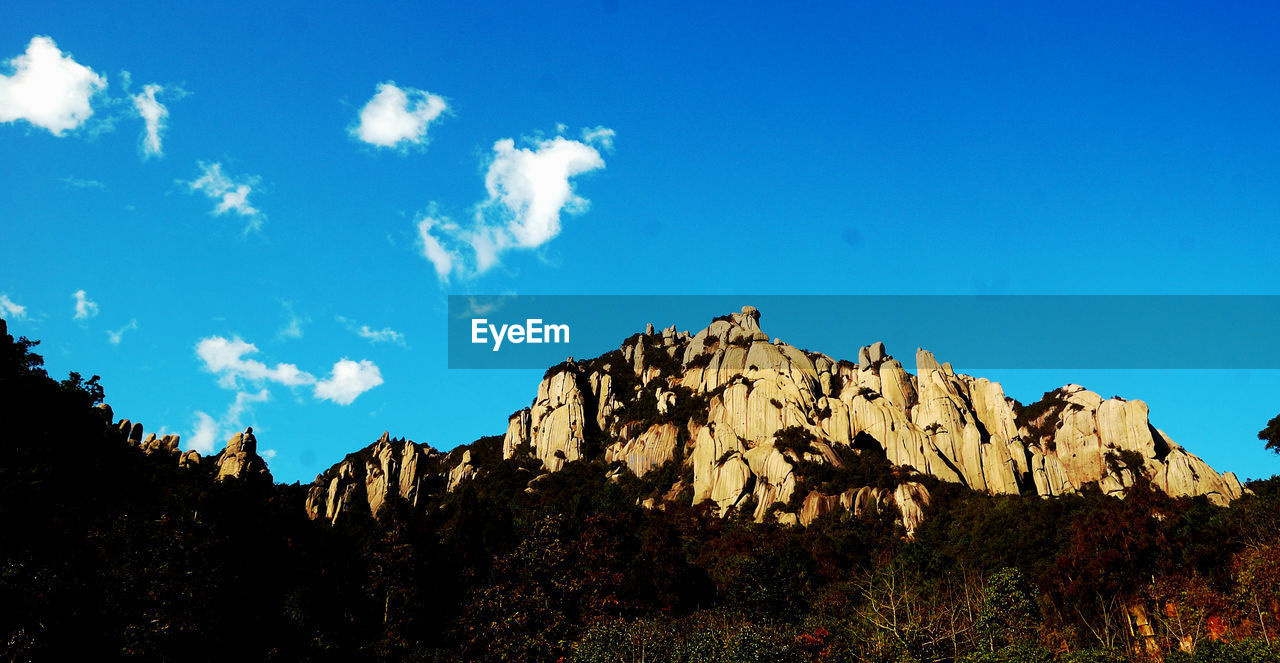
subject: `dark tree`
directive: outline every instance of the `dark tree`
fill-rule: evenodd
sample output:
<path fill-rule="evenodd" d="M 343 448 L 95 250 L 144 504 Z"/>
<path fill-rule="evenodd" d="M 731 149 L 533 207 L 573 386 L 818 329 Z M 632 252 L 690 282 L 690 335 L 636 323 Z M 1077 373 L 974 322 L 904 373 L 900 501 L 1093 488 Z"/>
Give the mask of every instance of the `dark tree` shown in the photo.
<path fill-rule="evenodd" d="M 1280 455 L 1280 414 L 1270 420 L 1265 428 L 1258 433 L 1258 438 L 1266 442 L 1264 447 Z"/>

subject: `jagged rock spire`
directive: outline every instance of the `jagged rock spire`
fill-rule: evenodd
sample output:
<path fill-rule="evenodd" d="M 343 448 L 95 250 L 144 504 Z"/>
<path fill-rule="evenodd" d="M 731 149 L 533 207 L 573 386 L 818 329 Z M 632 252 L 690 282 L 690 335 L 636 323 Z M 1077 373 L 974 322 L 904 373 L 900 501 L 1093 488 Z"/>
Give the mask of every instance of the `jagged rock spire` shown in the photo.
<path fill-rule="evenodd" d="M 270 481 L 272 477 L 265 462 L 257 453 L 257 441 L 251 426 L 242 433 L 236 433 L 228 440 L 225 449 L 215 457 L 215 475 L 218 480 L 230 478 L 262 478 Z"/>

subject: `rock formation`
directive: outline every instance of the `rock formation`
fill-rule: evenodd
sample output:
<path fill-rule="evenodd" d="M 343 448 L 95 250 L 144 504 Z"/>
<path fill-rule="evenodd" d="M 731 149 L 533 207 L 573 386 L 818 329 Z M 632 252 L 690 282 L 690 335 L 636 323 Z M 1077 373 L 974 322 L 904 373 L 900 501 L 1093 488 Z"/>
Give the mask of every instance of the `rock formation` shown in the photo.
<path fill-rule="evenodd" d="M 1091 484 L 1120 496 L 1141 477 L 1173 496 L 1203 496 L 1220 505 L 1239 497 L 1243 489 L 1233 473 L 1220 474 L 1149 424 L 1147 406 L 1139 400 L 1107 399 L 1070 384 L 1025 407 L 1005 395 L 999 383 L 958 373 L 924 349 L 917 349 L 913 375 L 878 342 L 861 348 L 856 363 L 798 349 L 763 333 L 756 308 L 720 317 L 696 334 L 649 326 L 606 355 L 582 361 L 569 360 L 546 371 L 531 405 L 510 415 L 505 434 L 478 463 L 479 442 L 447 454 L 387 435 L 316 477 L 305 506 L 312 518 L 335 520 L 346 510 L 366 510 L 375 515 L 393 494 L 415 505 L 482 475 L 488 463 L 520 456 L 552 473 L 581 458 L 603 459 L 614 478 L 623 466 L 640 478 L 665 467 L 675 482 L 641 501 L 652 509 L 676 500 L 707 505 L 717 513 L 747 512 L 756 519 L 805 525 L 834 510 L 863 515 L 894 506 L 908 535 L 919 525 L 931 497 L 921 478 L 925 475 L 991 494 L 1055 496 L 1076 492 Z M 870 485 L 850 485 L 853 465 L 889 468 Z"/>
<path fill-rule="evenodd" d="M 184 452 L 180 450 L 180 436 L 176 434 L 168 434 L 158 437 L 153 433 L 149 434 L 143 439 L 144 429 L 141 423 L 132 423 L 127 419 L 123 419 L 112 425 L 118 432 L 124 442 L 129 445 L 148 455 L 162 454 L 174 457 L 179 466 L 185 467 L 199 464 L 201 460 L 200 454 L 192 449 Z M 97 407 L 102 411 L 105 421 L 110 422 L 113 416 L 110 406 L 102 404 Z"/>
<path fill-rule="evenodd" d="M 923 349 L 917 350 L 913 375 L 878 342 L 861 348 L 857 364 L 803 351 L 768 336 L 759 328 L 760 312 L 745 306 L 741 312 L 718 318 L 696 335 L 648 327 L 617 350 L 592 360 L 564 363 L 548 371 L 530 408 L 512 414 L 503 443 L 504 458 L 527 451 L 551 472 L 580 457 L 593 440 L 603 445 L 604 460 L 621 462 L 639 477 L 669 462 L 690 471 L 693 503 L 711 502 L 722 513 L 751 504 L 756 519 L 768 518 L 772 507 L 791 503 L 797 490 L 806 490 L 798 511 L 775 510 L 780 521 L 806 523 L 837 506 L 856 513 L 872 504 L 896 503 L 909 530 L 917 523 L 929 496 L 921 483 L 905 480 L 894 489 L 863 487 L 828 496 L 805 488 L 799 468 L 805 461 L 841 465 L 839 448 L 882 454 L 906 474 L 921 473 L 991 494 L 1062 495 L 1095 483 L 1108 493 L 1123 494 L 1140 472 L 1173 497 L 1202 495 L 1222 505 L 1242 495 L 1242 486 L 1231 472 L 1221 475 L 1149 424 L 1147 406 L 1140 401 L 1109 400 L 1071 384 L 1024 408 L 1005 395 L 999 383 L 958 373 Z M 775 437 L 784 429 L 801 431 L 812 440 L 806 452 L 779 448 Z M 1119 461 L 1124 451 L 1140 454 L 1141 468 L 1126 467 Z"/>
<path fill-rule="evenodd" d="M 392 499 L 403 499 L 413 507 L 424 506 L 431 496 L 454 490 L 476 475 L 477 469 L 472 462 L 473 449 L 464 447 L 447 454 L 402 438 L 393 438 L 385 431 L 382 436 L 370 446 L 349 455 L 341 462 L 317 476 L 309 490 L 305 508 L 310 518 L 335 522 L 346 512 L 361 512 L 376 515 Z"/>
<path fill-rule="evenodd" d="M 264 460 L 257 454 L 257 441 L 250 426 L 242 433 L 236 433 L 228 440 L 224 449 L 214 459 L 215 477 L 219 480 L 224 480 L 229 478 L 242 479 L 246 478 L 271 480 L 271 475 Z"/>

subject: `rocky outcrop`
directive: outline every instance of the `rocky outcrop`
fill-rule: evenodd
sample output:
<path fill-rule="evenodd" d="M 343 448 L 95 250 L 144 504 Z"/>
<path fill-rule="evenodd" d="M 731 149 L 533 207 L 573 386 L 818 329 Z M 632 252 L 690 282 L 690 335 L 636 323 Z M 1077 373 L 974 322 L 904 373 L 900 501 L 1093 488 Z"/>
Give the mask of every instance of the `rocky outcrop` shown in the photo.
<path fill-rule="evenodd" d="M 798 524 L 807 526 L 822 516 L 832 513 L 845 513 L 857 516 L 880 513 L 887 507 L 894 507 L 907 536 L 912 536 L 923 521 L 924 509 L 929 504 L 929 494 L 927 488 L 919 482 L 905 481 L 893 489 L 870 487 L 852 488 L 838 494 L 827 494 L 816 491 L 810 492 L 804 499 L 798 512 L 785 512 L 779 515 L 778 522 L 782 524 Z"/>
<path fill-rule="evenodd" d="M 387 431 L 373 444 L 347 456 L 344 460 L 318 475 L 308 491 L 305 507 L 309 518 L 335 522 L 345 514 L 363 513 L 375 516 L 393 500 L 402 500 L 412 507 L 424 507 L 432 498 L 457 489 L 478 475 L 480 470 L 473 460 L 473 451 L 463 446 L 447 455 L 429 446 L 401 438 L 392 438 Z"/>
<path fill-rule="evenodd" d="M 1201 459 L 1191 454 L 1149 423 L 1149 407 L 1141 400 L 1106 399 L 1078 385 L 1067 385 L 1047 395 L 1036 407 L 1037 415 L 1022 426 L 1019 431 L 1028 442 L 1032 465 L 1036 470 L 1036 490 L 1043 496 L 1076 490 L 1088 483 L 1097 483 L 1105 492 L 1120 494 L 1136 480 L 1135 472 L 1141 472 L 1158 488 L 1175 497 L 1203 495 L 1216 504 L 1226 504 L 1242 495 L 1243 489 L 1234 473 L 1218 474 Z M 1124 467 L 1119 461 L 1121 452 L 1136 454 L 1140 461 L 1139 467 Z"/>
<path fill-rule="evenodd" d="M 180 467 L 194 467 L 202 461 L 200 454 L 194 450 L 181 451 L 180 446 L 180 436 L 176 434 L 168 434 L 157 437 L 153 432 L 143 437 L 144 431 L 142 424 L 131 422 L 127 419 L 123 419 L 112 425 L 118 432 L 123 442 L 147 455 L 165 455 L 172 456 Z M 113 415 L 111 408 L 106 403 L 97 406 L 105 422 L 111 422 Z"/>
<path fill-rule="evenodd" d="M 661 423 L 653 425 L 645 431 L 632 439 L 628 436 L 624 436 L 624 441 L 616 442 L 605 449 L 605 458 L 607 462 L 621 462 L 628 466 L 637 476 L 643 476 L 649 471 L 674 459 L 676 454 L 680 436 L 680 429 L 673 423 Z"/>
<path fill-rule="evenodd" d="M 1242 489 L 1234 474 L 1221 475 L 1150 425 L 1143 402 L 1106 399 L 1073 384 L 1047 395 L 1045 401 L 1024 407 L 1006 396 L 998 383 L 961 374 L 926 350 L 917 349 L 913 375 L 878 342 L 862 347 L 856 363 L 804 351 L 769 337 L 760 329 L 760 311 L 748 306 L 693 334 L 647 327 L 617 350 L 595 359 L 561 364 L 546 373 L 531 407 L 511 415 L 502 455 L 532 454 L 550 472 L 587 455 L 593 439 L 603 440 L 603 459 L 625 465 L 639 477 L 666 463 L 678 462 L 691 477 L 692 503 L 710 502 L 721 514 L 753 504 L 753 516 L 805 523 L 835 508 L 864 514 L 861 504 L 895 505 L 908 532 L 920 524 L 929 493 L 909 476 L 916 472 L 991 494 L 1054 496 L 1078 491 L 1091 483 L 1119 495 L 1142 476 L 1172 496 L 1202 496 L 1223 505 L 1240 496 Z M 797 468 L 803 462 L 841 466 L 841 448 L 880 453 L 903 474 L 895 489 L 851 487 L 835 495 L 813 492 Z M 787 429 L 811 439 L 805 451 L 777 448 L 775 436 Z M 1117 462 L 1125 451 L 1141 455 L 1139 468 Z M 806 495 L 796 511 L 786 511 L 797 492 Z"/>
<path fill-rule="evenodd" d="M 582 361 L 571 359 L 546 371 L 530 406 L 511 414 L 502 438 L 486 438 L 446 454 L 388 434 L 315 478 L 305 505 L 311 518 L 335 521 L 347 512 L 379 513 L 393 499 L 417 506 L 478 479 L 499 459 L 519 459 L 519 471 L 528 473 L 527 491 L 538 492 L 550 473 L 581 459 L 603 460 L 612 480 L 629 471 L 642 479 L 659 470 L 662 483 L 638 500 L 649 509 L 677 500 L 705 505 L 714 512 L 805 525 L 833 511 L 860 518 L 893 510 L 908 537 L 922 523 L 930 498 L 923 475 L 995 495 L 1064 495 L 1092 485 L 1120 496 L 1141 479 L 1173 496 L 1201 496 L 1226 505 L 1244 490 L 1233 474 L 1219 474 L 1150 424 L 1145 403 L 1101 396 L 1071 384 L 1026 407 L 1007 397 L 999 383 L 958 373 L 925 349 L 916 349 L 913 374 L 879 342 L 861 347 L 856 363 L 798 349 L 762 332 L 759 311 L 747 306 L 693 334 L 649 326 L 606 355 Z M 156 442 L 142 439 L 141 429 L 122 422 L 121 435 L 146 448 Z"/>
<path fill-rule="evenodd" d="M 471 450 L 467 449 L 462 451 L 457 463 L 448 473 L 448 478 L 446 490 L 450 492 L 454 491 L 465 482 L 473 478 L 478 474 L 478 470 L 472 462 Z"/>
<path fill-rule="evenodd" d="M 244 432 L 234 434 L 227 442 L 225 447 L 213 460 L 215 476 L 216 480 L 237 479 L 260 479 L 268 481 L 272 478 L 265 461 L 257 454 L 257 440 L 253 433 L 253 428 L 249 427 Z"/>

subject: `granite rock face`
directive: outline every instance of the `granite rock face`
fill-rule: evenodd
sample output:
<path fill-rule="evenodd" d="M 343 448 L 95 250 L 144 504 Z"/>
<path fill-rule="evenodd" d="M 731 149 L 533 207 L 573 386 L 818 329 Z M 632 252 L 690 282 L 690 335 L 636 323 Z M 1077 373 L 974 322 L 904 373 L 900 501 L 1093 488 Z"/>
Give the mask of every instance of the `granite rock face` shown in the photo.
<path fill-rule="evenodd" d="M 354 512 L 365 513 L 375 516 L 393 499 L 398 499 L 415 508 L 423 507 L 434 497 L 457 489 L 478 475 L 478 468 L 473 462 L 473 450 L 464 446 L 446 454 L 427 445 L 400 438 L 393 438 L 385 431 L 378 440 L 361 450 L 348 455 L 344 460 L 318 475 L 308 491 L 305 507 L 309 518 L 335 522 L 345 514 Z"/>
<path fill-rule="evenodd" d="M 143 437 L 144 429 L 142 424 L 130 422 L 127 418 L 111 425 L 118 433 L 125 444 L 135 448 L 147 455 L 170 455 L 181 468 L 199 465 L 202 458 L 196 450 L 181 451 L 180 446 L 180 436 L 176 434 L 166 434 L 158 437 L 153 432 Z M 104 421 L 110 423 L 113 416 L 110 406 L 103 404 L 97 406 L 102 413 Z"/>
<path fill-rule="evenodd" d="M 257 452 L 257 441 L 250 426 L 244 432 L 235 434 L 228 440 L 224 449 L 214 458 L 215 476 L 218 480 L 233 479 L 262 479 L 270 482 L 272 478 L 265 462 Z"/>
<path fill-rule="evenodd" d="M 655 472 L 662 485 L 640 503 L 650 509 L 676 501 L 707 506 L 718 514 L 745 513 L 758 520 L 804 525 L 833 512 L 861 515 L 892 508 L 908 536 L 920 525 L 931 497 L 921 477 L 928 476 L 990 494 L 1055 496 L 1076 492 L 1090 485 L 1121 496 L 1141 478 L 1173 496 L 1205 496 L 1216 504 L 1228 504 L 1244 491 L 1233 473 L 1220 474 L 1151 425 L 1147 406 L 1142 401 L 1104 398 L 1079 386 L 1067 385 L 1026 407 L 1007 397 L 997 382 L 958 373 L 925 349 L 916 349 L 913 374 L 879 342 L 861 347 L 856 363 L 798 349 L 764 333 L 759 310 L 749 307 L 716 319 L 696 334 L 650 325 L 601 357 L 561 363 L 545 372 L 530 406 L 510 415 L 502 441 L 460 447 L 449 454 L 387 435 L 317 476 L 305 504 L 311 518 L 334 521 L 347 511 L 379 512 L 393 497 L 417 506 L 478 479 L 499 459 L 519 459 L 531 472 L 527 490 L 536 492 L 546 475 L 580 459 L 603 459 L 613 480 L 626 470 L 643 479 Z M 868 486 L 831 481 L 844 469 L 868 464 L 889 469 Z M 123 421 L 120 434 L 144 446 L 153 444 Z"/>
<path fill-rule="evenodd" d="M 539 384 L 533 405 L 510 416 L 503 446 L 504 458 L 526 453 L 539 460 L 546 471 L 555 471 L 601 445 L 606 462 L 621 462 L 639 477 L 669 463 L 678 464 L 687 479 L 693 503 L 711 502 L 721 514 L 749 506 L 755 518 L 805 524 L 834 508 L 856 513 L 891 503 L 897 507 L 908 532 L 920 523 L 929 493 L 911 474 L 928 475 L 990 494 L 1060 496 L 1093 484 L 1121 496 L 1141 472 L 1157 487 L 1174 496 L 1202 496 L 1223 505 L 1240 496 L 1243 489 L 1233 473 L 1219 474 L 1150 424 L 1144 402 L 1103 398 L 1076 385 L 1067 385 L 1026 408 L 1007 397 L 998 383 L 959 373 L 921 348 L 916 353 L 913 375 L 878 342 L 861 348 L 856 363 L 804 351 L 768 336 L 760 329 L 760 312 L 748 306 L 693 334 L 649 327 L 603 357 L 554 366 Z M 904 476 L 896 489 L 863 487 L 828 496 L 806 486 L 801 468 L 807 463 L 841 464 L 841 447 L 861 453 L 882 453 Z M 776 437 L 783 430 L 800 431 L 811 439 L 808 450 L 779 449 Z M 1125 465 L 1123 451 L 1140 454 L 1140 468 Z"/>

